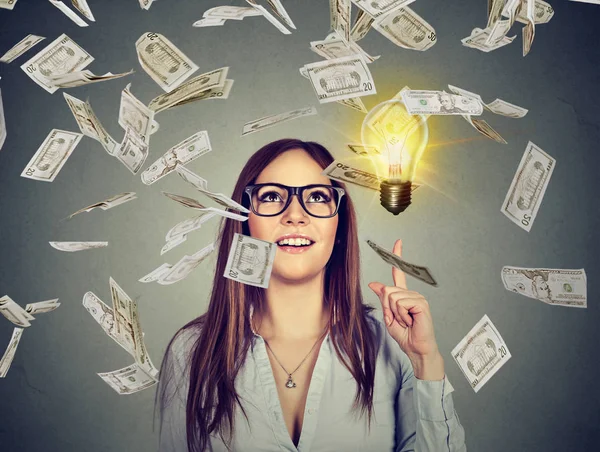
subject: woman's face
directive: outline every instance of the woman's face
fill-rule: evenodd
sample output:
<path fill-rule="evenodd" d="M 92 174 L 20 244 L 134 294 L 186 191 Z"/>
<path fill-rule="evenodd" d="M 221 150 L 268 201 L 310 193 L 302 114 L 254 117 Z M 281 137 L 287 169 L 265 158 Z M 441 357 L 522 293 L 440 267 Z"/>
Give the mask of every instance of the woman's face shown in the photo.
<path fill-rule="evenodd" d="M 275 242 L 283 235 L 293 233 L 304 234 L 311 238 L 314 244 L 302 252 L 294 254 L 286 252 L 279 247 L 276 252 L 271 278 L 277 278 L 291 282 L 298 282 L 315 277 L 322 272 L 331 255 L 334 245 L 338 222 L 338 214 L 330 218 L 319 218 L 311 216 L 304 210 L 299 201 L 297 196 L 293 196 L 288 208 L 278 215 L 270 217 L 262 217 L 250 212 L 248 219 L 248 224 L 251 236 L 266 241 Z M 323 170 L 317 162 L 303 149 L 292 149 L 283 153 L 266 166 L 256 179 L 256 184 L 273 182 L 291 186 L 303 186 L 311 184 L 322 184 L 331 185 L 330 178 L 320 174 Z"/>

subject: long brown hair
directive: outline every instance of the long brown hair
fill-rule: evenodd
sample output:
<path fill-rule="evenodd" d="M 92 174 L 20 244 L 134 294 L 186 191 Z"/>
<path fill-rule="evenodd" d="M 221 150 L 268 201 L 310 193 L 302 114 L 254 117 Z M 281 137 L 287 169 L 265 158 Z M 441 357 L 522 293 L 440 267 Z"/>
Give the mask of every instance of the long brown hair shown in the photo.
<path fill-rule="evenodd" d="M 178 333 L 191 328 L 197 330 L 198 336 L 188 357 L 189 381 L 186 411 L 187 448 L 192 452 L 204 451 L 208 447 L 210 434 L 217 431 L 229 450 L 234 428 L 235 403 L 239 404 L 244 416 L 249 420 L 234 386 L 235 378 L 244 362 L 253 337 L 249 316 L 251 304 L 260 309 L 264 300 L 264 290 L 223 277 L 229 252 L 235 232 L 250 236 L 248 223 L 223 218 L 215 245 L 217 259 L 210 299 L 207 312 L 182 327 Z M 369 429 L 371 423 L 375 366 L 378 349 L 374 331 L 369 327 L 367 314 L 375 308 L 364 304 L 360 284 L 360 261 L 355 210 L 345 185 L 332 179 L 332 185 L 346 189 L 346 194 L 341 200 L 336 238 L 337 242 L 326 266 L 324 286 L 326 306 L 330 309 L 329 324 L 330 336 L 338 357 L 357 382 L 357 391 L 351 411 L 360 407 L 361 416 L 367 410 Z M 330 152 L 319 143 L 294 139 L 281 139 L 265 145 L 250 157 L 240 174 L 231 198 L 249 209 L 249 200 L 243 193 L 246 186 L 253 183 L 265 167 L 278 156 L 291 149 L 303 149 L 324 169 L 335 160 Z M 167 403 L 166 384 L 160 384 L 157 394 L 162 414 Z M 165 375 L 167 357 L 177 333 L 169 343 L 160 371 L 161 380 Z M 224 437 L 225 431 L 230 433 L 227 441 Z"/>

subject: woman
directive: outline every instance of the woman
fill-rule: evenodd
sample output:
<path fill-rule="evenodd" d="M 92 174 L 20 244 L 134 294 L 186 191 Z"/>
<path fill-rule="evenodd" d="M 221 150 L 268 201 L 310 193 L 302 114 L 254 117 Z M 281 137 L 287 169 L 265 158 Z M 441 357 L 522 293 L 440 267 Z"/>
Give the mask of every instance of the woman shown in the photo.
<path fill-rule="evenodd" d="M 465 451 L 463 429 L 454 410 L 450 384 L 444 373 L 444 364 L 436 344 L 430 311 L 424 297 L 407 289 L 403 272 L 393 268 L 394 287 L 375 282 L 368 284 L 381 300 L 386 326 L 370 313 L 376 308 L 364 305 L 360 285 L 360 263 L 355 210 L 344 185 L 320 173 L 335 159 L 320 143 L 283 139 L 267 144 L 253 155 L 242 170 L 231 198 L 251 210 L 245 223 L 224 218 L 218 239 L 218 255 L 208 311 L 182 328 L 170 342 L 161 368 L 158 392 L 161 414 L 160 451 L 169 451 L 376 451 Z M 235 232 L 279 244 L 267 290 L 222 277 Z M 308 238 L 292 242 L 281 240 L 291 234 Z M 393 249 L 400 256 L 400 241 Z"/>

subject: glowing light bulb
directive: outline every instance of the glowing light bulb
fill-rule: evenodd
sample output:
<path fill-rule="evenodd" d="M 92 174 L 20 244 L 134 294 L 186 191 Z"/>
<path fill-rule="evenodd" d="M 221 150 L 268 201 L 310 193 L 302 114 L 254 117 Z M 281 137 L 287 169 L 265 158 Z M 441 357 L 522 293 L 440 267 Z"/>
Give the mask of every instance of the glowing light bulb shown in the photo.
<path fill-rule="evenodd" d="M 428 128 L 425 115 L 410 115 L 407 111 L 401 98 L 394 98 L 379 104 L 369 111 L 362 123 L 361 132 L 361 140 L 364 147 L 372 146 L 379 150 L 383 161 L 379 166 L 383 166 L 388 177 L 380 183 L 380 197 L 381 205 L 396 216 L 410 206 L 412 185 L 418 164 L 422 156 L 428 141 Z"/>

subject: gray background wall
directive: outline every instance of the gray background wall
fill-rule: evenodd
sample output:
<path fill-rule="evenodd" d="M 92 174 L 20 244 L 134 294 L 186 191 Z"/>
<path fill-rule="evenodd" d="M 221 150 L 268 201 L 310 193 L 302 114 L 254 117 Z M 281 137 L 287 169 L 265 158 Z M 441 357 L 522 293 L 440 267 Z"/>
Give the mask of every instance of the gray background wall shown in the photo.
<path fill-rule="evenodd" d="M 160 257 L 166 230 L 194 213 L 163 197 L 161 190 L 190 195 L 195 193 L 174 174 L 148 187 L 91 139 L 84 137 L 54 182 L 49 184 L 19 177 L 21 172 L 51 128 L 79 131 L 60 90 L 51 95 L 36 85 L 18 67 L 64 32 L 96 58 L 89 68 L 95 73 L 137 71 L 125 78 L 67 90 L 77 98 L 88 99 L 107 130 L 119 141 L 124 134 L 117 121 L 121 90 L 131 81 L 133 94 L 146 103 L 163 92 L 138 64 L 134 43 L 145 31 L 163 33 L 200 67 L 197 75 L 226 65 L 235 82 L 229 100 L 194 103 L 157 115 L 161 129 L 153 136 L 146 167 L 175 144 L 199 130 L 208 130 L 214 151 L 188 165 L 207 179 L 212 190 L 229 194 L 245 161 L 262 144 L 286 136 L 323 142 L 339 160 L 353 158 L 345 143 L 359 140 L 363 114 L 334 103 L 320 105 L 308 81 L 299 76 L 298 67 L 322 59 L 309 50 L 309 41 L 324 39 L 329 29 L 328 1 L 283 1 L 298 29 L 286 37 L 259 16 L 228 22 L 222 27 L 195 29 L 190 25 L 219 1 L 161 0 L 144 12 L 135 0 L 89 1 L 97 22 L 81 29 L 46 1 L 20 0 L 13 11 L 0 10 L 0 54 L 31 32 L 48 38 L 11 65 L 0 64 L 0 73 L 8 136 L 0 155 L 0 291 L 22 304 L 57 297 L 63 304 L 54 312 L 41 315 L 24 333 L 8 376 L 0 382 L 0 450 L 5 451 L 154 451 L 157 435 L 152 428 L 154 389 L 120 397 L 95 374 L 129 365 L 131 358 L 107 337 L 81 305 L 83 294 L 90 290 L 110 304 L 108 280 L 111 275 L 138 302 L 148 350 L 158 366 L 169 338 L 182 324 L 205 311 L 214 256 L 203 263 L 186 280 L 168 287 L 136 281 L 164 261 L 172 263 L 212 241 L 218 225 L 215 220 L 189 236 L 188 242 Z M 481 94 L 487 102 L 498 97 L 530 109 L 520 121 L 487 113 L 484 117 L 510 144 L 502 145 L 482 137 L 459 117 L 431 117 L 430 144 L 417 175 L 422 183 L 409 210 L 395 218 L 379 205 L 378 193 L 351 185 L 350 194 L 357 205 L 361 233 L 377 231 L 379 242 L 390 249 L 396 238 L 403 238 L 405 259 L 430 267 L 440 285 L 435 289 L 409 277 L 408 285 L 429 299 L 447 373 L 455 388 L 454 399 L 471 451 L 584 451 L 600 446 L 599 342 L 598 277 L 599 101 L 597 30 L 600 6 L 561 0 L 550 1 L 556 12 L 551 22 L 537 27 L 531 54 L 522 58 L 520 24 L 515 25 L 516 40 L 510 45 L 488 54 L 461 46 L 460 39 L 486 23 L 486 1 L 417 0 L 411 7 L 435 27 L 439 42 L 425 53 L 399 49 L 373 29 L 361 43 L 365 51 L 382 58 L 370 66 L 378 94 L 363 98 L 368 109 L 393 95 L 405 84 L 414 89 L 443 89 L 450 83 Z M 557 268 L 585 268 L 588 279 L 588 309 L 554 307 L 505 291 L 499 275 L 503 265 Z M 528 234 L 504 217 L 499 209 L 529 139 L 558 160 L 533 228 Z M 474 394 L 449 352 L 485 313 L 504 337 L 513 356 L 479 393 Z M 241 138 L 241 126 L 252 119 L 315 104 L 319 115 L 293 121 Z M 391 268 L 361 242 L 362 281 L 367 302 L 379 307 L 379 302 L 365 284 L 375 280 L 392 285 Z M 136 191 L 139 199 L 107 212 L 95 211 L 60 221 L 77 209 L 124 191 Z M 47 245 L 51 240 L 108 240 L 108 248 L 78 253 L 62 253 Z M 12 324 L 0 318 L 0 353 L 11 336 Z"/>

